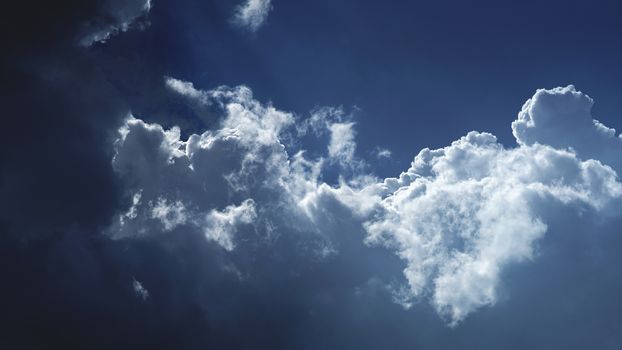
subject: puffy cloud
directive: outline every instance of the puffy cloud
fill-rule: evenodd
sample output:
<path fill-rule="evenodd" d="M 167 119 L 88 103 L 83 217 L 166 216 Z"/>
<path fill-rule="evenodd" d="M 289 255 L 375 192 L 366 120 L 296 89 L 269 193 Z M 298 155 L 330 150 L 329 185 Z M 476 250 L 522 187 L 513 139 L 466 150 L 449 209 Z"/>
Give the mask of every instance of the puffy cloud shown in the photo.
<path fill-rule="evenodd" d="M 287 216 L 303 215 L 304 198 L 317 186 L 318 167 L 320 163 L 307 160 L 300 154 L 290 159 L 281 140 L 284 130 L 293 127 L 294 116 L 256 102 L 248 88 L 240 87 L 232 89 L 223 87 L 212 91 L 192 93 L 190 97 L 202 100 L 206 103 L 221 104 L 224 115 L 217 129 L 191 135 L 185 140 L 181 140 L 179 128 L 163 129 L 159 124 L 149 124 L 130 116 L 120 130 L 120 137 L 117 141 L 113 167 L 130 185 L 133 200 L 128 212 L 121 214 L 109 233 L 116 238 L 130 237 L 156 231 L 168 231 L 183 225 L 202 231 L 206 237 L 215 241 L 228 251 L 234 248 L 233 233 L 242 225 L 272 225 L 277 211 L 285 211 Z M 186 94 L 187 89 L 178 89 L 179 93 Z M 180 82 L 176 86 L 190 86 Z"/>
<path fill-rule="evenodd" d="M 247 0 L 236 8 L 233 20 L 234 23 L 239 26 L 247 29 L 252 32 L 256 32 L 265 22 L 271 9 L 272 9 L 271 0 Z"/>
<path fill-rule="evenodd" d="M 496 303 L 498 289 L 504 271 L 510 264 L 534 259 L 537 244 L 547 231 L 547 221 L 552 220 L 565 208 L 573 208 L 577 216 L 593 213 L 602 217 L 611 217 L 619 207 L 622 188 L 615 170 L 620 161 L 618 149 L 620 140 L 612 130 L 592 119 L 590 109 L 593 102 L 588 96 L 571 87 L 540 90 L 527 102 L 512 125 L 519 147 L 506 149 L 491 134 L 472 132 L 446 147 L 434 150 L 424 149 L 415 158 L 410 168 L 397 178 L 387 178 L 382 183 L 372 184 L 361 190 L 342 197 L 342 202 L 356 210 L 365 218 L 369 244 L 381 244 L 395 249 L 408 266 L 404 271 L 409 287 L 409 293 L 400 292 L 400 300 L 407 306 L 423 298 L 429 298 L 438 313 L 446 317 L 451 325 L 455 325 L 476 309 Z"/>
<path fill-rule="evenodd" d="M 569 87 L 549 90 L 538 90 L 532 99 L 528 99 L 512 127 L 520 147 L 505 149 L 492 134 L 472 132 L 446 147 L 435 150 L 424 149 L 415 158 L 410 168 L 398 178 L 387 178 L 380 184 L 372 184 L 360 192 L 364 197 L 360 200 L 349 195 L 343 202 L 360 210 L 360 201 L 367 203 L 380 196 L 379 207 L 367 205 L 368 242 L 396 248 L 400 257 L 408 263 L 404 272 L 410 288 L 410 298 L 400 295 L 406 306 L 414 300 L 428 297 L 438 312 L 455 325 L 475 309 L 496 303 L 498 288 L 503 271 L 509 264 L 534 259 L 536 246 L 547 230 L 547 220 L 554 219 L 563 206 L 573 208 L 578 216 L 592 211 L 606 217 L 611 217 L 619 207 L 622 188 L 615 170 L 620 160 L 618 150 L 620 140 L 611 130 L 591 118 L 590 109 L 593 102 L 588 96 Z"/>
<path fill-rule="evenodd" d="M 53 3 L 42 1 L 31 1 L 27 3 L 14 3 L 4 11 L 0 27 L 3 33 L 11 33 L 3 37 L 3 43 L 10 54 L 6 63 L 12 63 L 16 60 L 23 63 L 25 58 L 34 54 L 40 64 L 56 55 L 68 54 L 73 56 L 84 50 L 75 50 L 76 46 L 87 47 L 96 42 L 105 41 L 116 34 L 132 29 L 145 27 L 148 23 L 147 16 L 152 7 L 151 0 L 60 0 Z"/>
<path fill-rule="evenodd" d="M 587 210 L 603 211 L 622 196 L 622 186 L 611 168 L 595 160 L 581 160 L 574 153 L 544 145 L 523 146 L 505 150 L 491 134 L 472 132 L 443 149 L 421 151 L 408 171 L 397 178 L 386 179 L 378 188 L 383 197 L 379 211 L 366 225 L 371 243 L 381 243 L 397 249 L 398 253 L 407 263 L 405 271 L 412 298 L 429 297 L 438 312 L 448 318 L 451 324 L 455 325 L 471 312 L 482 306 L 494 304 L 497 298 L 497 290 L 503 270 L 511 263 L 534 259 L 535 243 L 546 233 L 547 210 L 559 206 L 575 207 L 578 215 Z"/>
<path fill-rule="evenodd" d="M 321 158 L 308 160 L 303 149 L 287 147 L 286 139 L 306 135 L 310 129 L 317 136 L 328 135 L 327 159 L 337 159 L 345 163 L 352 162 L 355 149 L 353 123 L 344 117 L 340 109 L 318 109 L 306 120 L 257 102 L 247 87 L 198 90 L 189 83 L 170 78 L 166 81 L 171 90 L 201 103 L 219 106 L 224 114 L 216 128 L 182 139 L 178 128 L 167 129 L 130 117 L 121 128 L 112 165 L 128 184 L 129 209 L 121 214 L 108 232 L 117 238 L 171 231 L 183 227 L 198 232 L 230 253 L 245 254 L 259 241 L 269 245 L 288 240 L 288 249 L 312 249 L 306 264 L 344 254 L 346 247 L 339 244 L 344 235 L 355 237 L 364 232 L 369 251 L 378 244 L 393 250 L 405 263 L 406 289 L 393 285 L 396 299 L 406 307 L 420 300 L 429 300 L 434 309 L 454 326 L 475 310 L 496 303 L 505 271 L 514 264 L 538 259 L 537 247 L 559 212 L 569 209 L 577 216 L 606 218 L 615 215 L 622 192 L 622 185 L 604 149 L 602 159 L 596 148 L 585 154 L 579 138 L 563 143 L 550 132 L 538 128 L 555 128 L 550 124 L 539 124 L 545 109 L 549 119 L 562 118 L 578 111 L 596 128 L 584 130 L 599 134 L 605 127 L 592 122 L 584 103 L 592 100 L 570 87 L 539 91 L 527 104 L 513 125 L 519 146 L 505 149 L 490 133 L 471 132 L 448 146 L 437 150 L 424 149 L 416 156 L 409 169 L 396 178 L 379 180 L 357 168 L 357 173 L 332 187 L 321 180 L 326 163 Z M 248 276 L 234 263 L 226 268 L 240 276 Z M 364 249 L 347 258 L 367 259 Z"/>
<path fill-rule="evenodd" d="M 528 145 L 539 143 L 562 149 L 570 148 L 580 157 L 584 159 L 597 159 L 611 166 L 618 171 L 622 171 L 622 139 L 613 128 L 608 127 L 592 117 L 591 112 L 594 101 L 587 95 L 576 90 L 572 84 L 566 87 L 560 87 L 549 90 L 539 89 L 532 98 L 525 102 L 518 116 L 517 120 L 512 123 L 512 131 L 519 144 Z"/>
<path fill-rule="evenodd" d="M 207 103 L 208 94 L 199 90 L 195 88 L 192 82 L 184 81 L 170 77 L 165 77 L 165 85 L 170 89 L 180 95 L 196 100 L 201 103 Z"/>

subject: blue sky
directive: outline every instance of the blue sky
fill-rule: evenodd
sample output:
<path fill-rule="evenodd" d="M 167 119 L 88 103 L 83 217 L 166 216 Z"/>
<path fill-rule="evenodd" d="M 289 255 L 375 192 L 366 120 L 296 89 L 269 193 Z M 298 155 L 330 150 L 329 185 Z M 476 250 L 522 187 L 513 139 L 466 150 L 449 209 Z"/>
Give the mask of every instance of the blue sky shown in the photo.
<path fill-rule="evenodd" d="M 424 1 L 147 0 L 93 0 L 13 5 L 0 18 L 1 43 L 7 48 L 0 69 L 3 135 L 0 146 L 0 272 L 6 282 L 0 293 L 0 345 L 10 348 L 301 349 L 619 349 L 622 345 L 621 209 L 622 129 L 622 4 L 618 1 Z"/>
<path fill-rule="evenodd" d="M 157 62 L 171 75 L 191 81 L 203 88 L 243 84 L 249 85 L 260 100 L 271 101 L 283 109 L 303 114 L 317 106 L 343 106 L 349 110 L 358 107 L 359 132 L 362 149 L 368 149 L 376 144 L 391 149 L 403 167 L 420 148 L 442 146 L 471 130 L 491 131 L 505 144 L 514 144 L 508 125 L 514 118 L 521 104 L 537 89 L 572 84 L 599 98 L 593 113 L 604 121 L 615 121 L 615 111 L 620 111 L 622 43 L 619 20 L 622 11 L 618 1 L 599 1 L 595 4 L 579 1 L 514 2 L 510 1 L 478 1 L 474 3 L 397 1 L 381 6 L 376 1 L 315 1 L 309 4 L 276 1 L 264 25 L 253 35 L 229 24 L 234 3 L 228 1 L 184 2 L 156 4 L 150 16 L 152 24 L 148 31 L 132 33 L 133 37 L 110 42 L 111 49 L 127 50 L 128 45 L 139 45 L 130 55 L 144 55 Z"/>

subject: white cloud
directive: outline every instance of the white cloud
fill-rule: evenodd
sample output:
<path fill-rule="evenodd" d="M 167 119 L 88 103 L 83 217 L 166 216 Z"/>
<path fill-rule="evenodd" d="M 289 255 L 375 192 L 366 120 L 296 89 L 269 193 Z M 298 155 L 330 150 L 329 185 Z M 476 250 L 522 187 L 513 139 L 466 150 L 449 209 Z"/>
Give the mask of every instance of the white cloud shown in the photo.
<path fill-rule="evenodd" d="M 211 210 L 206 216 L 203 228 L 206 237 L 217 242 L 227 250 L 233 250 L 234 244 L 231 232 L 235 231 L 236 227 L 242 224 L 250 224 L 255 220 L 257 216 L 253 199 L 247 199 L 238 206 L 231 205 L 226 207 L 223 211 Z"/>
<path fill-rule="evenodd" d="M 150 124 L 130 116 L 120 128 L 113 165 L 115 170 L 131 184 L 130 193 L 140 193 L 139 201 L 134 201 L 129 211 L 132 215 L 124 213 L 109 232 L 114 238 L 121 238 L 172 230 L 183 225 L 200 232 L 229 251 L 235 246 L 232 236 L 243 226 L 274 226 L 276 221 L 286 221 L 273 212 L 287 211 L 287 219 L 296 216 L 304 217 L 303 201 L 306 196 L 318 186 L 317 178 L 322 161 L 307 160 L 300 154 L 289 157 L 280 139 L 285 130 L 294 126 L 294 116 L 258 102 L 252 98 L 252 92 L 246 87 L 230 88 L 222 87 L 214 90 L 191 93 L 190 97 L 221 105 L 224 115 L 217 128 L 189 136 L 186 140 L 181 140 L 179 128 L 163 129 L 159 124 Z M 184 82 L 175 86 L 189 87 Z M 177 91 L 185 95 L 189 89 Z"/>
<path fill-rule="evenodd" d="M 164 227 L 164 230 L 169 231 L 180 225 L 187 223 L 187 216 L 186 209 L 181 201 L 169 202 L 164 198 L 160 197 L 155 204 L 152 204 L 151 213 L 151 218 L 160 220 L 160 221 Z"/>
<path fill-rule="evenodd" d="M 594 160 L 582 161 L 573 153 L 543 145 L 523 146 L 506 151 L 491 134 L 472 132 L 444 149 L 421 151 L 408 171 L 399 178 L 386 179 L 382 185 L 375 185 L 383 197 L 379 211 L 366 223 L 369 243 L 378 243 L 397 248 L 399 255 L 408 263 L 405 272 L 413 298 L 429 297 L 438 311 L 449 318 L 451 325 L 459 322 L 469 313 L 482 306 L 494 304 L 501 273 L 508 264 L 533 259 L 535 241 L 543 236 L 547 228 L 544 208 L 567 205 L 599 211 L 622 195 L 622 187 L 612 169 Z"/>
<path fill-rule="evenodd" d="M 330 141 L 328 147 L 328 156 L 346 164 L 352 162 L 356 148 L 354 127 L 354 123 L 350 122 L 345 123 L 334 123 L 329 126 L 330 134 Z"/>
<path fill-rule="evenodd" d="M 172 90 L 191 99 L 221 106 L 224 114 L 218 126 L 182 140 L 178 128 L 167 129 L 131 117 L 122 125 L 113 162 L 115 170 L 130 183 L 129 191 L 134 197 L 130 208 L 110 230 L 112 236 L 118 238 L 171 230 L 184 226 L 201 233 L 228 251 L 235 251 L 241 242 L 278 239 L 284 235 L 316 240 L 316 256 L 322 259 L 340 252 L 330 241 L 346 235 L 356 235 L 355 229 L 365 230 L 367 244 L 392 248 L 405 262 L 406 289 L 397 287 L 396 299 L 406 306 L 420 300 L 429 300 L 439 313 L 454 326 L 478 308 L 496 303 L 503 273 L 510 264 L 536 259 L 536 243 L 547 232 L 547 223 L 558 211 L 569 208 L 579 215 L 617 216 L 622 189 L 615 170 L 620 156 L 606 148 L 620 141 L 611 130 L 591 120 L 589 109 L 592 100 L 570 87 L 539 91 L 525 105 L 513 127 L 519 146 L 505 149 L 490 133 L 471 132 L 446 147 L 434 150 L 424 149 L 416 156 L 409 169 L 396 178 L 380 180 L 358 168 L 350 178 L 343 177 L 338 186 L 331 186 L 321 181 L 325 158 L 307 159 L 304 150 L 287 151 L 283 138 L 306 135 L 310 129 L 314 135 L 329 135 L 327 158 L 351 163 L 355 152 L 354 123 L 344 117 L 340 109 L 319 109 L 307 120 L 301 121 L 294 115 L 257 102 L 247 87 L 196 90 L 191 84 L 169 78 L 166 83 Z M 599 144 L 586 143 L 580 135 L 583 130 L 593 140 L 601 140 Z M 556 133 L 556 124 L 563 124 L 569 133 Z"/>
<path fill-rule="evenodd" d="M 570 85 L 566 87 L 560 87 L 549 90 L 541 89 L 523 105 L 517 120 L 512 123 L 513 133 L 519 143 L 527 145 L 535 143 L 547 144 L 557 148 L 572 148 L 582 159 L 598 159 L 613 167 L 618 171 L 622 170 L 622 140 L 615 130 L 604 125 L 592 117 L 591 112 L 594 101 L 587 95 L 577 91 L 574 86 Z"/>
<path fill-rule="evenodd" d="M 392 153 L 389 149 L 378 147 L 377 146 L 373 153 L 376 158 L 381 159 L 391 158 L 392 154 Z"/>
<path fill-rule="evenodd" d="M 205 104 L 208 96 L 202 91 L 198 90 L 194 87 L 193 83 L 184 81 L 170 77 L 165 77 L 165 84 L 168 88 L 177 93 L 183 96 L 190 98 L 195 99 Z"/>
<path fill-rule="evenodd" d="M 272 9 L 271 0 L 247 0 L 236 8 L 233 20 L 234 23 L 239 26 L 247 29 L 252 32 L 256 32 L 265 22 L 271 9 Z"/>
<path fill-rule="evenodd" d="M 372 184 L 360 192 L 367 209 L 362 216 L 367 218 L 368 241 L 372 244 L 383 244 L 397 249 L 399 256 L 408 263 L 404 272 L 409 284 L 411 299 L 429 298 L 440 314 L 446 316 L 453 326 L 477 308 L 496 303 L 501 273 L 508 264 L 533 259 L 536 242 L 546 233 L 548 219 L 563 207 L 574 207 L 578 216 L 589 210 L 602 216 L 615 215 L 622 195 L 622 186 L 613 167 L 620 162 L 620 153 L 614 154 L 611 149 L 617 149 L 619 141 L 612 130 L 593 120 L 590 114 L 592 99 L 570 87 L 539 91 L 525 105 L 512 126 L 520 147 L 505 149 L 492 134 L 473 132 L 444 148 L 434 150 L 424 149 L 417 155 L 410 168 L 398 178 L 387 178 L 380 184 Z M 350 196 L 342 201 L 361 211 L 355 196 Z M 375 199 L 379 200 L 378 207 L 368 204 Z"/>

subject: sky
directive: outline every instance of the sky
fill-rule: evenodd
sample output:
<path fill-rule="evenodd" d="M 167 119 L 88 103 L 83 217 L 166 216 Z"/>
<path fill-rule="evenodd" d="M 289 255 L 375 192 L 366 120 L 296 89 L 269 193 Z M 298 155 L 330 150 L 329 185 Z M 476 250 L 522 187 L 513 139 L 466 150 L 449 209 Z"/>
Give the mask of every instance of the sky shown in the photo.
<path fill-rule="evenodd" d="M 2 135 L 0 149 L 0 296 L 0 346 L 15 349 L 131 348 L 224 349 L 618 349 L 622 347 L 621 209 L 622 129 L 622 4 L 618 1 L 425 1 L 144 0 L 91 0 L 8 4 L 0 14 Z"/>

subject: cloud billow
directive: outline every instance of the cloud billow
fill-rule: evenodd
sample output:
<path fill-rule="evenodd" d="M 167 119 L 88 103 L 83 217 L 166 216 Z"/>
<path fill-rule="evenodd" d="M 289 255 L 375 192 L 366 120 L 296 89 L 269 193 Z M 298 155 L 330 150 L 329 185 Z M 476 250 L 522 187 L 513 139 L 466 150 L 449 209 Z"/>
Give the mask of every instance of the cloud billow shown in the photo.
<path fill-rule="evenodd" d="M 396 178 L 379 179 L 359 171 L 334 186 L 322 181 L 323 158 L 309 160 L 300 149 L 290 149 L 282 141 L 293 135 L 294 121 L 299 117 L 256 102 L 247 88 L 222 88 L 211 91 L 200 91 L 188 84 L 168 79 L 170 88 L 202 103 L 221 104 L 225 115 L 218 127 L 182 141 L 178 129 L 167 129 L 130 117 L 120 130 L 113 166 L 131 185 L 131 193 L 142 197 L 129 208 L 136 213 L 130 218 L 124 212 L 110 230 L 111 237 L 120 238 L 169 230 L 178 224 L 200 233 L 226 250 L 244 254 L 249 241 L 273 242 L 283 239 L 299 240 L 298 249 L 311 243 L 313 253 L 306 264 L 340 255 L 339 233 L 356 236 L 362 233 L 368 246 L 383 246 L 393 250 L 405 263 L 406 288 L 387 287 L 401 304 L 407 307 L 420 300 L 427 300 L 448 323 L 455 326 L 476 310 L 496 303 L 504 271 L 513 264 L 538 259 L 537 246 L 547 231 L 547 222 L 569 207 L 578 216 L 608 218 L 614 217 L 622 195 L 622 186 L 615 172 L 617 161 L 607 150 L 581 144 L 580 131 L 588 132 L 595 145 L 619 142 L 613 131 L 592 120 L 590 113 L 592 100 L 572 87 L 541 90 L 525 105 L 513 127 L 519 146 L 505 149 L 492 134 L 472 132 L 446 147 L 434 150 L 424 149 L 416 157 L 409 169 Z M 336 118 L 322 118 L 322 123 L 314 123 L 317 132 L 331 134 L 327 160 L 336 157 L 355 162 L 352 123 Z M 343 219 L 335 213 L 347 211 L 354 232 L 343 232 Z M 563 123 L 571 135 L 566 139 L 556 138 L 555 129 Z M 364 251 L 355 259 L 366 259 Z M 215 217 L 220 223 L 209 223 Z"/>

